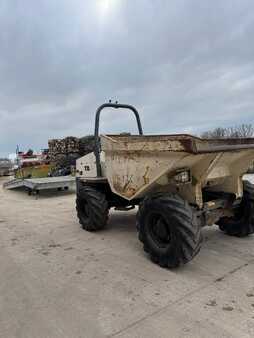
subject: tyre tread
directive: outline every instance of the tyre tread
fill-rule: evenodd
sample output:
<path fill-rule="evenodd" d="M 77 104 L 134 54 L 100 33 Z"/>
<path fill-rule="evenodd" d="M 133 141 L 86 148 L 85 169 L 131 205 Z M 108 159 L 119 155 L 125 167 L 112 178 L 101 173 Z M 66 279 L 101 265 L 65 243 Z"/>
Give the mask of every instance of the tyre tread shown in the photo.
<path fill-rule="evenodd" d="M 95 231 L 103 229 L 106 225 L 108 220 L 109 210 L 108 203 L 105 194 L 90 186 L 86 185 L 79 190 L 77 196 L 76 203 L 76 207 L 77 215 L 79 222 L 84 230 L 91 231 Z M 88 203 L 90 211 L 91 219 L 90 221 L 85 221 L 84 218 L 83 212 L 80 204 L 86 202 Z"/>
<path fill-rule="evenodd" d="M 201 229 L 194 214 L 194 211 L 186 201 L 176 194 L 171 194 L 159 193 L 147 197 L 141 202 L 137 216 L 137 228 L 139 232 L 139 240 L 143 243 L 144 251 L 149 253 L 151 260 L 164 267 L 173 268 L 186 263 L 193 259 L 200 250 L 202 240 Z M 149 244 L 144 229 L 144 221 L 146 213 L 153 205 L 160 206 L 169 217 L 173 217 L 177 222 L 177 226 L 174 231 L 177 243 L 176 242 L 177 247 L 175 251 L 175 255 L 161 255 L 156 254 Z"/>

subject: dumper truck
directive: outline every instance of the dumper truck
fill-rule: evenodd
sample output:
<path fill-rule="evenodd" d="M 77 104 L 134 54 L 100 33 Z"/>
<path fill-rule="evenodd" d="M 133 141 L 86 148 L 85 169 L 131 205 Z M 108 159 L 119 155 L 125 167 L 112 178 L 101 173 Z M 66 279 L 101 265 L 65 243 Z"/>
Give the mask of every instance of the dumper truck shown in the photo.
<path fill-rule="evenodd" d="M 152 261 L 163 267 L 174 268 L 191 261 L 200 251 L 202 240 L 202 227 L 216 224 L 223 233 L 233 236 L 242 237 L 250 235 L 254 232 L 254 185 L 242 179 L 254 157 L 254 138 L 203 139 L 193 136 L 184 134 L 172 135 L 144 135 L 138 111 L 131 105 L 115 103 L 105 103 L 97 109 L 95 120 L 95 146 L 94 151 L 77 160 L 77 172 L 76 177 L 77 193 L 76 204 L 77 216 L 83 229 L 90 231 L 96 231 L 104 229 L 108 221 L 110 207 L 119 210 L 128 210 L 138 207 L 136 218 L 138 237 Z M 105 108 L 125 109 L 134 113 L 137 122 L 138 134 L 99 135 L 100 114 Z"/>

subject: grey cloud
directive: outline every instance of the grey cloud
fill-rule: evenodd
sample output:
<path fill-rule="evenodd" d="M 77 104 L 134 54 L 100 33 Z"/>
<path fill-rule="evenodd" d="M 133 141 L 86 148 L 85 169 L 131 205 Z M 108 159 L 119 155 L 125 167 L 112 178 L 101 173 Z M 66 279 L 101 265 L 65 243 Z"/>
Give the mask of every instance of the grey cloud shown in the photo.
<path fill-rule="evenodd" d="M 145 131 L 149 133 L 184 132 L 198 133 L 205 129 L 220 125 L 232 125 L 243 122 L 252 122 L 254 107 L 253 99 L 254 85 L 254 48 L 252 42 L 254 30 L 254 4 L 252 0 L 210 1 L 194 0 L 164 1 L 160 0 L 148 1 L 108 0 L 111 5 L 107 13 L 101 13 L 99 3 L 107 0 L 80 1 L 58 1 L 42 0 L 34 1 L 2 0 L 0 6 L 0 155 L 13 151 L 18 143 L 23 147 L 39 148 L 47 146 L 47 138 L 71 135 L 84 135 L 93 131 L 94 112 L 98 105 L 110 98 L 136 105 L 140 109 Z M 102 130 L 112 132 L 127 130 L 135 131 L 134 120 L 118 111 L 105 114 L 102 119 Z"/>

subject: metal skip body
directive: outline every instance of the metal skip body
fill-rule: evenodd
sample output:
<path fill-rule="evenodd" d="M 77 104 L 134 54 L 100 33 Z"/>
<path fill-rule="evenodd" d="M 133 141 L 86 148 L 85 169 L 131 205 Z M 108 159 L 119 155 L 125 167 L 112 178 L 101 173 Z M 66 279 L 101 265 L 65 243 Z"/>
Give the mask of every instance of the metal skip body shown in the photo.
<path fill-rule="evenodd" d="M 102 173 L 108 180 L 112 190 L 120 196 L 129 200 L 140 197 L 152 190 L 162 190 L 166 185 L 169 190 L 177 190 L 183 197 L 196 203 L 202 206 L 201 189 L 207 186 L 211 189 L 232 193 L 238 195 L 242 194 L 240 181 L 241 177 L 246 171 L 254 156 L 254 140 L 250 143 L 239 143 L 237 145 L 235 140 L 213 141 L 203 140 L 187 135 L 138 136 L 101 135 L 101 149 L 104 154 L 102 164 Z M 189 170 L 191 176 L 189 182 L 176 184 L 174 176 L 181 171 Z"/>

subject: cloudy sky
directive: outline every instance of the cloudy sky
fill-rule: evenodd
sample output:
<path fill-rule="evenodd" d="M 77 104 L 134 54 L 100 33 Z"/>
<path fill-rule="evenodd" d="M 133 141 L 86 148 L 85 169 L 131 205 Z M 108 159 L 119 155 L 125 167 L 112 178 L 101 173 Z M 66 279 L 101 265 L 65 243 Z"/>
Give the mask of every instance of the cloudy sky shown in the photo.
<path fill-rule="evenodd" d="M 14 151 L 18 143 L 23 150 L 29 147 L 36 149 L 46 147 L 48 139 L 70 135 L 79 136 L 93 133 L 94 113 L 98 105 L 111 99 L 135 105 L 140 111 L 145 133 L 176 133 L 185 132 L 197 134 L 204 130 L 221 125 L 226 126 L 254 122 L 254 0 L 134 0 L 0 0 L 0 157 Z M 102 118 L 102 132 L 136 131 L 133 117 L 118 110 L 105 112 Z"/>

